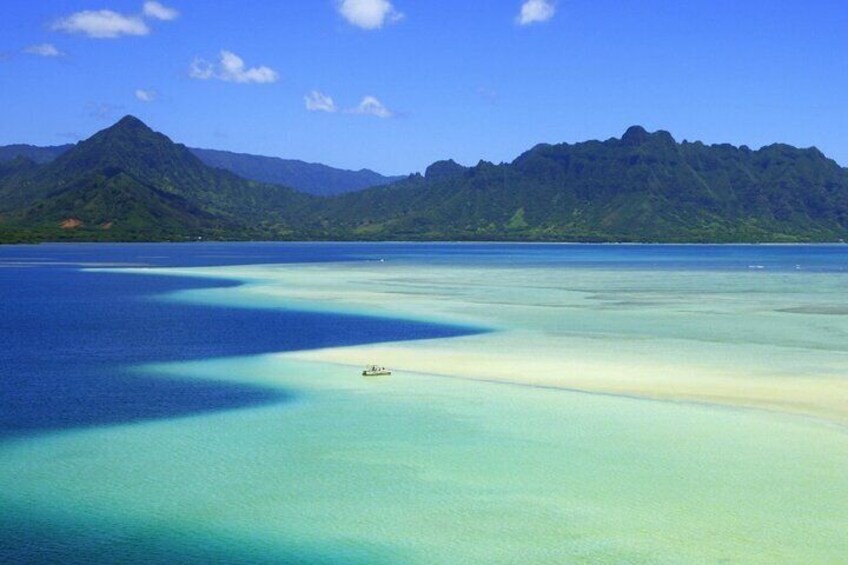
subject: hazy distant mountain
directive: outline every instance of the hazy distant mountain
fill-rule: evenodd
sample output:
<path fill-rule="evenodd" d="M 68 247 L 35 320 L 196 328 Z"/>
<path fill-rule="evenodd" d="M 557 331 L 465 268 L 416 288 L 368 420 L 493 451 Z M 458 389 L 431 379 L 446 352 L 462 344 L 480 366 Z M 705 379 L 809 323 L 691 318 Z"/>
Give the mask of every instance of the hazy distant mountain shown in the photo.
<path fill-rule="evenodd" d="M 192 152 L 208 165 L 230 171 L 244 178 L 274 184 L 290 186 L 302 192 L 316 195 L 327 196 L 360 190 L 365 188 L 389 184 L 404 177 L 387 177 L 368 169 L 363 169 L 356 171 L 338 169 L 321 164 L 317 164 L 300 161 L 207 149 L 189 148 Z"/>
<path fill-rule="evenodd" d="M 13 144 L 15 145 L 0 146 L 0 164 L 11 161 L 18 157 L 23 157 L 39 164 L 50 162 L 74 146 L 71 144 L 56 146 L 47 146 L 43 147 L 24 144 Z"/>
<path fill-rule="evenodd" d="M 19 158 L 0 166 L 0 230 L 5 231 L 5 239 L 183 239 L 189 237 L 242 238 L 284 237 L 290 230 L 283 217 L 289 213 L 289 208 L 302 205 L 309 197 L 291 189 L 245 180 L 231 173 L 206 166 L 185 147 L 152 130 L 134 117 L 127 116 L 114 125 L 77 144 L 49 163 L 39 166 L 30 160 Z"/>
<path fill-rule="evenodd" d="M 202 161 L 209 166 L 227 170 L 245 179 L 291 187 L 304 193 L 326 196 L 355 191 L 370 187 L 389 184 L 404 177 L 388 177 L 367 169 L 355 171 L 339 169 L 320 164 L 310 163 L 302 161 L 208 149 L 188 148 Z M 75 146 L 71 144 L 67 145 L 45 147 L 17 144 L 19 145 L 0 146 L 0 164 L 11 161 L 17 157 L 24 157 L 40 164 L 49 163 Z"/>
<path fill-rule="evenodd" d="M 426 171 L 390 185 L 331 197 L 310 196 L 287 188 L 245 180 L 227 171 L 207 166 L 189 150 L 129 116 L 43 165 L 21 156 L 0 165 L 0 241 L 34 241 L 48 239 L 108 239 L 141 240 L 203 238 L 230 239 L 371 239 L 720 242 L 741 241 L 835 241 L 848 238 L 848 171 L 813 148 L 803 150 L 779 143 L 758 149 L 676 141 L 665 131 L 650 133 L 634 125 L 619 139 L 555 145 L 540 144 L 507 164 L 480 163 L 468 168 L 449 160 L 432 164 Z"/>

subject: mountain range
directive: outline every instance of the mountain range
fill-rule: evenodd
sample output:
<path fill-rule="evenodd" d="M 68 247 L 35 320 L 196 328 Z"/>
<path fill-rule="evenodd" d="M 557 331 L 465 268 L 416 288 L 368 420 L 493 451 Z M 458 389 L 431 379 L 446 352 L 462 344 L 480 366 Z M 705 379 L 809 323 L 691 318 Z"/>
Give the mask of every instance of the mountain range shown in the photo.
<path fill-rule="evenodd" d="M 619 139 L 555 145 L 538 145 L 511 162 L 497 165 L 483 161 L 468 169 L 450 161 L 434 163 L 423 176 L 416 175 L 387 187 L 339 197 L 316 206 L 314 213 L 327 219 L 323 225 L 341 237 L 351 231 L 363 237 L 381 238 L 470 239 L 569 241 L 750 242 L 835 241 L 848 237 L 848 171 L 813 148 L 803 150 L 779 143 L 753 151 L 746 147 L 676 142 L 667 131 L 647 132 L 643 127 L 633 126 Z"/>
<path fill-rule="evenodd" d="M 328 196 L 360 190 L 365 188 L 389 184 L 403 178 L 396 176 L 385 176 L 368 169 L 362 169 L 355 171 L 336 168 L 321 164 L 288 159 L 209 149 L 193 148 L 187 148 L 206 165 L 226 170 L 244 178 L 265 183 L 292 187 L 299 191 L 314 195 Z M 40 164 L 51 162 L 74 147 L 74 144 L 42 147 L 22 144 L 0 146 L 0 166 L 20 156 Z"/>
<path fill-rule="evenodd" d="M 283 239 L 595 241 L 690 242 L 822 242 L 848 239 L 848 171 L 814 148 L 802 149 L 778 143 L 760 149 L 677 141 L 667 132 L 632 126 L 619 138 L 570 144 L 539 144 L 509 163 L 495 164 L 483 161 L 469 168 L 448 160 L 436 162 L 424 171 L 385 185 L 324 197 L 280 185 L 276 173 L 257 174 L 267 158 L 186 148 L 157 133 L 130 115 L 77 145 L 42 148 L 24 146 L 28 152 L 0 163 L 0 241 L 92 240 Z M 322 192 L 320 179 L 310 192 Z"/>
<path fill-rule="evenodd" d="M 322 196 L 329 196 L 356 191 L 371 187 L 385 185 L 400 180 L 405 177 L 382 175 L 369 169 L 361 169 L 356 171 L 334 168 L 326 165 L 295 160 L 208 149 L 188 148 L 206 165 L 226 170 L 247 179 L 273 184 L 288 186 L 305 193 Z"/>

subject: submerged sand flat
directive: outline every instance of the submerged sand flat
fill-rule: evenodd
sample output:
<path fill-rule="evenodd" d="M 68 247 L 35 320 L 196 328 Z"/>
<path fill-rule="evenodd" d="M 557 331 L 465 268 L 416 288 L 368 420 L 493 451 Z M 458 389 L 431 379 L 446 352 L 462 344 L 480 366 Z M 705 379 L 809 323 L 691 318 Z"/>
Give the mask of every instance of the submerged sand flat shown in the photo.
<path fill-rule="evenodd" d="M 249 281 L 246 286 L 227 290 L 228 301 L 414 318 L 472 325 L 493 330 L 488 333 L 451 339 L 327 349 L 287 355 L 299 359 L 358 366 L 376 362 L 401 370 L 449 377 L 561 388 L 571 390 L 762 409 L 815 418 L 841 425 L 848 425 L 848 315 L 841 314 L 848 285 L 843 275 L 808 273 L 731 272 L 539 267 L 535 268 L 397 265 L 375 263 L 299 265 L 177 270 L 173 273 L 229 277 Z M 221 300 L 221 290 L 187 292 L 179 298 L 203 301 Z"/>

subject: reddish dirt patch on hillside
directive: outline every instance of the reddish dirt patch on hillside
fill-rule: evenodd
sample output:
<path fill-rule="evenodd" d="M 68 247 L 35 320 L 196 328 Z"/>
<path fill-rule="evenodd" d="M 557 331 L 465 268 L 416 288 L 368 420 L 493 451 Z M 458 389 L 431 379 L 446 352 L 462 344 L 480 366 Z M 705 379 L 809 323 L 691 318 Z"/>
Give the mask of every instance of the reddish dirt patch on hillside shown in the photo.
<path fill-rule="evenodd" d="M 68 218 L 60 223 L 60 227 L 63 229 L 73 229 L 78 227 L 82 225 L 81 221 L 75 218 Z"/>

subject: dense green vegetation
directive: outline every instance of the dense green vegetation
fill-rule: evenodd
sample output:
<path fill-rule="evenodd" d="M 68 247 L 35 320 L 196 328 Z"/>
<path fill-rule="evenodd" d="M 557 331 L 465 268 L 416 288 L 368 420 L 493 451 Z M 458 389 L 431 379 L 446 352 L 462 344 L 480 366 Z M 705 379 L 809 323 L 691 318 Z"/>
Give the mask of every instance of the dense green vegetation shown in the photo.
<path fill-rule="evenodd" d="M 482 163 L 467 169 L 450 162 L 434 163 L 423 177 L 417 175 L 394 185 L 312 204 L 310 216 L 319 218 L 312 227 L 328 237 L 431 239 L 717 242 L 746 241 L 835 241 L 848 238 L 848 171 L 814 149 L 798 149 L 784 145 L 772 145 L 756 151 L 724 145 L 709 146 L 699 143 L 676 143 L 667 131 L 650 134 L 640 127 L 630 128 L 621 139 L 570 144 L 536 146 L 509 164 Z"/>
<path fill-rule="evenodd" d="M 848 240 L 848 171 L 815 150 L 776 144 L 754 151 L 744 147 L 677 142 L 665 131 L 650 133 L 632 126 L 621 139 L 557 145 L 539 145 L 507 164 L 480 163 L 468 169 L 448 160 L 432 164 L 423 175 L 413 175 L 392 185 L 326 198 L 313 197 L 287 188 L 242 179 L 229 172 L 204 165 L 189 149 L 148 128 L 130 116 L 42 165 L 21 157 L 0 165 L 0 241 L 89 240 L 284 239 L 600 241 L 725 242 L 799 242 Z"/>

